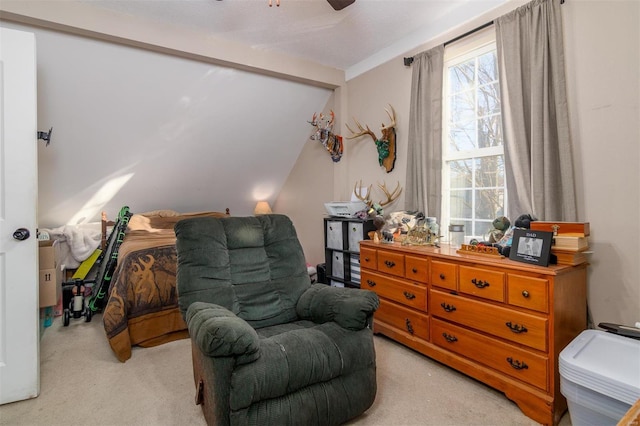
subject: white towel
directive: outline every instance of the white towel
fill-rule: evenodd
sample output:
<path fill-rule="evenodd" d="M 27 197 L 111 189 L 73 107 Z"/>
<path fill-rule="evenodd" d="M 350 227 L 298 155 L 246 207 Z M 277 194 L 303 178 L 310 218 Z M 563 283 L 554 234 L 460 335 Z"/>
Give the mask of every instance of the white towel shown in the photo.
<path fill-rule="evenodd" d="M 54 245 L 58 245 L 57 258 L 57 263 L 69 269 L 76 268 L 94 252 L 100 245 L 102 237 L 101 225 L 100 221 L 78 225 L 67 225 L 52 229 L 40 229 L 41 232 L 47 232 L 54 241 Z"/>

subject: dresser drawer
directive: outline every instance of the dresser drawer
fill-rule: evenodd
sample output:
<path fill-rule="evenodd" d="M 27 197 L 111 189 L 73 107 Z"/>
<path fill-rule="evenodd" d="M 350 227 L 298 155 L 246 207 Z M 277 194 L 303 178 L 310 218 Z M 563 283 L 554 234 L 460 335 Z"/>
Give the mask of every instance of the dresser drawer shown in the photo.
<path fill-rule="evenodd" d="M 518 343 L 543 351 L 547 351 L 547 328 L 548 322 L 547 318 L 481 302 L 467 299 L 462 296 L 445 293 L 437 290 L 432 290 L 429 295 L 430 303 L 430 311 L 432 315 L 460 324 Z"/>
<path fill-rule="evenodd" d="M 431 261 L 430 284 L 452 290 L 457 290 L 457 265 L 452 263 L 436 261 Z"/>
<path fill-rule="evenodd" d="M 427 287 L 374 273 L 366 270 L 362 270 L 362 276 L 361 288 L 372 290 L 381 297 L 385 298 L 422 311 L 426 311 L 427 307 Z"/>
<path fill-rule="evenodd" d="M 548 389 L 548 358 L 524 349 L 518 348 L 498 340 L 490 338 L 460 327 L 432 318 L 432 342 L 436 345 L 471 359 L 545 391 Z"/>
<path fill-rule="evenodd" d="M 427 258 L 422 258 L 411 256 L 405 255 L 405 277 L 411 280 L 424 283 L 427 283 L 428 266 L 428 262 Z"/>
<path fill-rule="evenodd" d="M 507 299 L 509 304 L 545 313 L 549 313 L 549 287 L 548 280 L 539 278 L 517 275 L 513 274 L 509 274 L 507 278 Z"/>
<path fill-rule="evenodd" d="M 361 268 L 366 268 L 374 270 L 378 269 L 377 268 L 377 251 L 373 249 L 367 248 L 361 248 L 360 253 L 360 264 Z"/>
<path fill-rule="evenodd" d="M 377 266 L 378 271 L 402 277 L 405 275 L 404 256 L 403 254 L 381 250 L 378 250 Z"/>
<path fill-rule="evenodd" d="M 463 293 L 469 294 L 487 299 L 501 302 L 505 301 L 505 272 L 495 271 L 472 267 L 459 266 L 459 291 Z"/>
<path fill-rule="evenodd" d="M 400 305 L 381 299 L 379 308 L 374 315 L 374 322 L 381 322 L 403 331 L 421 339 L 425 340 L 429 340 L 429 319 L 427 315 Z"/>

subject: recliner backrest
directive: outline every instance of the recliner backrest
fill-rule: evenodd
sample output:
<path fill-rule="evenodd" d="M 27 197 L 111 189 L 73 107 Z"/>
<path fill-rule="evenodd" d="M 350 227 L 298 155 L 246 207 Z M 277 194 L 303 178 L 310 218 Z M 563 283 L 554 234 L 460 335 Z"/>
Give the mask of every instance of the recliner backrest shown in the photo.
<path fill-rule="evenodd" d="M 304 254 L 292 222 L 284 215 L 271 214 L 252 217 L 230 217 L 220 218 L 206 217 L 182 220 L 175 225 L 176 243 L 178 257 L 177 284 L 180 308 L 183 318 L 190 303 L 199 301 L 217 304 L 225 307 L 256 328 L 289 322 L 297 319 L 295 307 L 300 295 L 311 286 L 305 263 Z"/>

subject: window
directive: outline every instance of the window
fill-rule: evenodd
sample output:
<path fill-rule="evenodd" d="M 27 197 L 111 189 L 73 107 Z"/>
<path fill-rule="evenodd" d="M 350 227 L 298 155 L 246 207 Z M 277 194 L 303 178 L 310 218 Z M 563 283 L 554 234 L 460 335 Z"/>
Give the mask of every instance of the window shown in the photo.
<path fill-rule="evenodd" d="M 445 48 L 443 96 L 443 191 L 441 224 L 445 227 L 451 224 L 464 224 L 465 234 L 482 240 L 492 227 L 492 221 L 499 216 L 506 215 L 506 189 L 499 80 L 494 28 L 490 28 Z"/>

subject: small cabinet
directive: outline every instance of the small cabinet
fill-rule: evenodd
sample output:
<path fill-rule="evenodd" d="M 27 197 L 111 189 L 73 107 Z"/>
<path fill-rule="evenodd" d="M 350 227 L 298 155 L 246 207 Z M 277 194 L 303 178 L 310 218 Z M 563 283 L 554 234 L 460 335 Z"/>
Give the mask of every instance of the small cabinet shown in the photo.
<path fill-rule="evenodd" d="M 326 264 L 327 283 L 335 286 L 360 288 L 360 241 L 369 239 L 368 232 L 376 230 L 372 220 L 363 220 L 352 218 L 329 217 L 324 219 L 325 260 Z"/>

